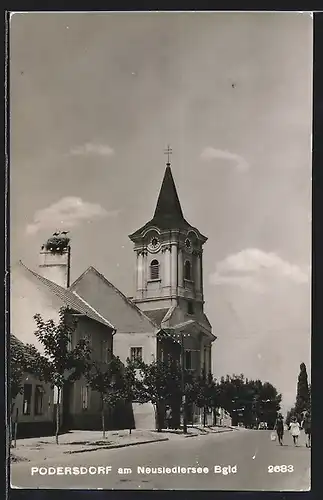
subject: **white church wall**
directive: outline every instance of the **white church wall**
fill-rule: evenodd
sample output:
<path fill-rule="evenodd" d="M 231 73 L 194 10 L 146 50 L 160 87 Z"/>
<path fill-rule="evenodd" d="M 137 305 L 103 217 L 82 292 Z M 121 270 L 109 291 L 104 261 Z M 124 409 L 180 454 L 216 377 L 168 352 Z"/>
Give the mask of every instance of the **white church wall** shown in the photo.
<path fill-rule="evenodd" d="M 125 363 L 127 358 L 131 356 L 130 355 L 131 347 L 142 347 L 143 361 L 148 364 L 152 362 L 156 359 L 156 335 L 149 333 L 124 333 L 117 331 L 113 338 L 113 351 L 114 355 L 119 356 L 122 362 Z"/>

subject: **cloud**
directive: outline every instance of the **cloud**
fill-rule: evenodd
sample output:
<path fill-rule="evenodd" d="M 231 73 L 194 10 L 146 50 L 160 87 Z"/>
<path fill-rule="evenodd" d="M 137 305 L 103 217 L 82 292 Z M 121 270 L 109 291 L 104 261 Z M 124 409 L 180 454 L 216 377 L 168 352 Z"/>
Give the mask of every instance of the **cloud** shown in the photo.
<path fill-rule="evenodd" d="M 77 197 L 65 197 L 46 208 L 40 210 L 35 213 L 33 223 L 26 226 L 26 234 L 34 234 L 43 229 L 50 229 L 69 228 L 77 226 L 83 221 L 87 220 L 88 221 L 97 218 L 118 215 L 118 211 L 107 211 L 98 204 L 86 202 Z"/>
<path fill-rule="evenodd" d="M 285 260 L 275 253 L 267 253 L 258 249 L 250 248 L 228 256 L 223 260 L 217 263 L 215 272 L 210 277 L 210 283 L 216 285 L 227 284 L 234 285 L 254 291 L 261 292 L 266 290 L 266 280 L 274 278 L 282 278 L 297 284 L 309 283 L 309 269 L 304 269 Z"/>
<path fill-rule="evenodd" d="M 239 154 L 232 153 L 228 151 L 216 149 L 212 147 L 206 147 L 202 152 L 200 156 L 202 160 L 207 161 L 218 160 L 216 159 L 230 161 L 235 164 L 235 168 L 239 171 L 243 172 L 249 170 L 249 165 L 244 158 L 238 155 Z"/>
<path fill-rule="evenodd" d="M 87 155 L 110 156 L 114 155 L 114 150 L 109 145 L 97 144 L 89 142 L 88 142 L 81 146 L 77 146 L 71 149 L 70 154 L 73 155 L 83 155 L 83 156 Z"/>

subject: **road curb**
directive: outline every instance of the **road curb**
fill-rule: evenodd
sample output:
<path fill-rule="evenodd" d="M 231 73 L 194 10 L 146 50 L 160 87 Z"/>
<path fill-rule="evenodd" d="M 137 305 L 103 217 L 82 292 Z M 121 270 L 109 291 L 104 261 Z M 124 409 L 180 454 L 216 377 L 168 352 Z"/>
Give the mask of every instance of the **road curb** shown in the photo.
<path fill-rule="evenodd" d="M 126 447 L 139 445 L 148 444 L 156 442 L 168 441 L 170 439 L 167 437 L 163 438 L 150 440 L 134 442 L 130 443 L 122 444 L 110 445 L 106 445 L 95 447 L 93 447 L 89 449 L 76 450 L 63 452 L 63 454 L 72 454 L 90 452 L 99 450 L 104 449 L 111 449 L 122 448 Z"/>
<path fill-rule="evenodd" d="M 210 430 L 210 433 L 220 433 L 231 432 L 235 429 L 229 428 L 228 429 L 220 430 Z"/>

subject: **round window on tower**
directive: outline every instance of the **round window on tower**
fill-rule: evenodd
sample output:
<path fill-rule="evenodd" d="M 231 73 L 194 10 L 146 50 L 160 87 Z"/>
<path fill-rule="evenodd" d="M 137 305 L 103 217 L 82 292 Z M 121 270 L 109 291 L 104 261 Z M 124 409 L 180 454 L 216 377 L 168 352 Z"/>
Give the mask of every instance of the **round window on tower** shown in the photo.
<path fill-rule="evenodd" d="M 186 248 L 190 249 L 191 247 L 191 243 L 190 239 L 187 238 L 185 242 L 185 244 Z"/>
<path fill-rule="evenodd" d="M 153 239 L 152 237 L 151 244 L 152 248 L 156 248 L 158 246 L 159 242 L 157 238 L 155 236 Z"/>

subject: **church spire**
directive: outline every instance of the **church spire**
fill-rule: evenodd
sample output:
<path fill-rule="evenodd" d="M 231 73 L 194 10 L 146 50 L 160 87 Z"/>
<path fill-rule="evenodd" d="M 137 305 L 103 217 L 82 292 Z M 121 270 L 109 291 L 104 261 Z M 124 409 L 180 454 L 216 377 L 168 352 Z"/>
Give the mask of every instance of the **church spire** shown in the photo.
<path fill-rule="evenodd" d="M 199 231 L 187 222 L 184 217 L 173 177 L 170 164 L 170 156 L 172 151 L 169 145 L 164 152 L 167 156 L 167 160 L 166 167 L 156 206 L 153 218 L 143 226 L 128 237 L 133 241 L 140 239 L 145 231 L 150 227 L 156 227 L 162 230 L 174 230 L 172 229 L 188 231 L 192 228 L 200 236 L 204 243 L 207 238 L 202 235 Z"/>
<path fill-rule="evenodd" d="M 171 219 L 174 221 L 182 221 L 184 218 L 172 173 L 170 165 L 169 160 L 168 160 L 164 176 L 159 194 L 155 211 L 154 216 L 154 220 L 159 219 Z"/>

